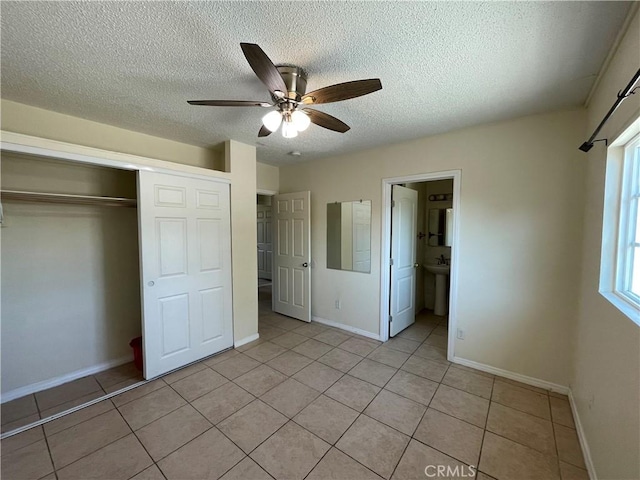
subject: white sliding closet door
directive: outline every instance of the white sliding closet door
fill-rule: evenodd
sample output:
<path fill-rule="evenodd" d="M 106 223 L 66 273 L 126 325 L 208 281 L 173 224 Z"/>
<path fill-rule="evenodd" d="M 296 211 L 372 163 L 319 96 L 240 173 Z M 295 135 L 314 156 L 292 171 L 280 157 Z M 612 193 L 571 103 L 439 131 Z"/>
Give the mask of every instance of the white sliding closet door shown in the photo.
<path fill-rule="evenodd" d="M 229 185 L 225 183 L 144 171 L 140 171 L 138 178 L 138 206 L 140 233 L 141 275 L 143 306 L 144 377 L 149 379 L 233 346 Z"/>

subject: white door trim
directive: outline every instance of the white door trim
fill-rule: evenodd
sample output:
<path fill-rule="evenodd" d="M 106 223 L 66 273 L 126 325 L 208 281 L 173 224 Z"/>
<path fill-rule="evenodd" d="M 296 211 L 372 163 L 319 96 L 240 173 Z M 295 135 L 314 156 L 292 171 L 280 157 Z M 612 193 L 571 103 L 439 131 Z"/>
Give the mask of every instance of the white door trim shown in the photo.
<path fill-rule="evenodd" d="M 382 178 L 381 232 L 380 269 L 381 273 L 380 302 L 380 340 L 384 342 L 389 339 L 389 309 L 390 287 L 390 274 L 388 262 L 391 245 L 391 185 L 396 184 L 449 179 L 453 179 L 453 201 L 454 223 L 451 256 L 449 309 L 449 327 L 447 356 L 449 361 L 453 361 L 455 344 L 455 333 L 457 329 L 458 272 L 460 243 L 460 212 L 461 170 L 447 170 L 442 171 L 398 177 Z"/>

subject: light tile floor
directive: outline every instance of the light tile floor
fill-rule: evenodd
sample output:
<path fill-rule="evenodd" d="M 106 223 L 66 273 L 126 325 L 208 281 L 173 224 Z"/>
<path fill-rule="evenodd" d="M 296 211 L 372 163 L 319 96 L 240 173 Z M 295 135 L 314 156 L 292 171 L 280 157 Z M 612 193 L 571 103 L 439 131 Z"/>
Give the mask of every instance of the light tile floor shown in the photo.
<path fill-rule="evenodd" d="M 308 324 L 270 313 L 267 305 L 260 305 L 259 341 L 221 354 L 54 421 L 2 441 L 2 479 L 34 479 L 234 479 L 426 479 L 439 465 L 450 468 L 450 478 L 471 478 L 469 465 L 478 466 L 477 479 L 588 479 L 567 397 L 446 362 L 446 320 L 429 314 L 419 315 L 416 323 L 386 344 L 314 323 Z"/>
<path fill-rule="evenodd" d="M 0 415 L 2 433 L 8 432 L 42 419 L 65 411 L 101 397 L 107 394 L 134 384 L 143 380 L 142 375 L 131 362 L 108 370 L 95 375 L 85 377 L 2 404 Z"/>

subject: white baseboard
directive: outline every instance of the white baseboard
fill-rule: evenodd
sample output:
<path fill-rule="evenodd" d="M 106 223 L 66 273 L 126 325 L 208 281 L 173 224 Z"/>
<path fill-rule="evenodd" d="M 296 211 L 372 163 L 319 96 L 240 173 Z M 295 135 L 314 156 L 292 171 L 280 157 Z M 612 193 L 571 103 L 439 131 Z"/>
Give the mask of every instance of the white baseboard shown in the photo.
<path fill-rule="evenodd" d="M 584 460 L 589 476 L 591 480 L 597 480 L 597 476 L 587 441 L 576 406 L 572 391 L 570 389 L 568 395 L 578 438 L 583 454 Z"/>
<path fill-rule="evenodd" d="M 257 333 L 255 334 L 254 334 L 234 342 L 234 348 L 237 348 L 254 341 L 259 339 L 259 334 Z"/>
<path fill-rule="evenodd" d="M 379 335 L 363 330 L 343 324 L 330 320 L 315 316 L 312 316 L 312 320 L 319 323 L 340 329 L 354 333 L 369 338 L 380 341 Z"/>
<path fill-rule="evenodd" d="M 61 385 L 83 377 L 95 374 L 133 361 L 132 355 L 113 360 L 108 361 L 94 366 L 79 370 L 50 379 L 21 387 L 1 394 L 1 402 L 4 403 L 34 393 Z"/>
<path fill-rule="evenodd" d="M 568 395 L 570 391 L 568 387 L 517 373 L 458 357 L 454 357 L 449 360 L 454 363 L 462 365 L 485 372 L 520 382 L 529 385 L 541 388 L 565 395 Z"/>

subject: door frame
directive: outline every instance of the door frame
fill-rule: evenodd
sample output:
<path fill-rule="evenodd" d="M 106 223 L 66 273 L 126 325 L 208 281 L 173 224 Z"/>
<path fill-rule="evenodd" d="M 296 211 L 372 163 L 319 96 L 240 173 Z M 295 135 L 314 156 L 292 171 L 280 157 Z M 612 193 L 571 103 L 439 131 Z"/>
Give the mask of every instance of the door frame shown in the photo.
<path fill-rule="evenodd" d="M 453 236 L 451 251 L 451 265 L 450 274 L 448 343 L 447 356 L 449 361 L 453 361 L 457 326 L 458 271 L 460 244 L 460 212 L 461 170 L 446 170 L 443 171 L 387 178 L 382 178 L 381 238 L 380 261 L 380 340 L 384 342 L 389 339 L 389 312 L 390 290 L 390 275 L 389 262 L 391 247 L 391 215 L 392 185 L 396 184 L 426 182 L 438 180 L 453 179 L 453 200 L 452 205 L 454 216 Z"/>
<path fill-rule="evenodd" d="M 257 188 L 256 195 L 260 195 L 272 197 L 278 194 L 279 192 L 275 190 L 273 190 Z M 271 307 L 273 312 L 273 270 L 272 273 L 272 297 L 271 301 L 272 307 Z M 272 264 L 272 271 L 273 269 L 273 262 Z M 256 270 L 256 274 L 257 276 L 257 272 Z"/>

